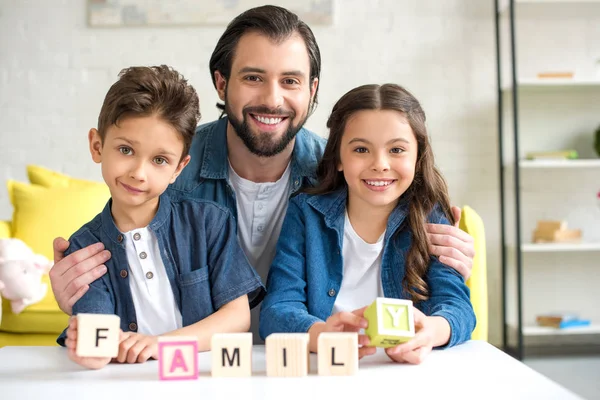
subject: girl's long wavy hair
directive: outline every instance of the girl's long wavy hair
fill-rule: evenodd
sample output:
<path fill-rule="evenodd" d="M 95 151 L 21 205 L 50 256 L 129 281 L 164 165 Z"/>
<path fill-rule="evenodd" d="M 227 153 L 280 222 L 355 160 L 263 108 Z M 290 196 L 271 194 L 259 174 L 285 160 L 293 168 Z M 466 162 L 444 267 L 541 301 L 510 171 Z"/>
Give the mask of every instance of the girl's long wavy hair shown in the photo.
<path fill-rule="evenodd" d="M 409 203 L 408 223 L 412 234 L 412 244 L 406 256 L 406 272 L 403 281 L 404 288 L 414 302 L 427 300 L 429 293 L 425 278 L 430 260 L 429 243 L 425 228 L 428 217 L 435 205 L 439 205 L 450 222 L 455 223 L 451 210 L 447 185 L 439 170 L 435 166 L 433 153 L 428 137 L 425 114 L 418 100 L 404 88 L 396 84 L 370 85 L 359 86 L 345 94 L 335 105 L 327 122 L 329 137 L 324 153 L 317 170 L 319 184 L 314 188 L 306 190 L 314 194 L 324 194 L 333 192 L 347 185 L 343 173 L 336 169 L 340 163 L 340 147 L 347 120 L 356 113 L 363 110 L 391 110 L 399 112 L 406 117 L 418 143 L 418 151 L 413 182 L 401 197 Z"/>

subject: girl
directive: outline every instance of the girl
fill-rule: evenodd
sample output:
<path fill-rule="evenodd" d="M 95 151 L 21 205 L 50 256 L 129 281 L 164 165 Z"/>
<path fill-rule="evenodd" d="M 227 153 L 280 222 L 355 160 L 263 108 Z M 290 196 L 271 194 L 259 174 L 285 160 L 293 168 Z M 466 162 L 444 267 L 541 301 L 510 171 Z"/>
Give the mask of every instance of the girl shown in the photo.
<path fill-rule="evenodd" d="M 291 200 L 277 247 L 277 252 L 267 280 L 267 294 L 262 306 L 260 321 L 260 333 L 263 338 L 274 332 L 309 332 L 311 351 L 316 352 L 319 333 L 329 331 L 358 331 L 368 325 L 363 316 L 364 308 L 377 297 L 408 298 L 415 303 L 415 337 L 408 342 L 385 350 L 389 357 L 398 362 L 420 363 L 433 348 L 449 347 L 468 340 L 475 326 L 475 316 L 469 298 L 469 290 L 459 273 L 430 256 L 425 226 L 427 222 L 448 224 L 453 222 L 446 183 L 434 165 L 434 159 L 425 125 L 425 115 L 418 101 L 402 87 L 393 84 L 360 86 L 345 94 L 335 105 L 327 123 L 330 135 L 318 172 L 319 185 L 308 193 L 300 194 Z M 375 353 L 376 348 L 368 346 L 368 336 L 359 335 L 359 357 Z"/>

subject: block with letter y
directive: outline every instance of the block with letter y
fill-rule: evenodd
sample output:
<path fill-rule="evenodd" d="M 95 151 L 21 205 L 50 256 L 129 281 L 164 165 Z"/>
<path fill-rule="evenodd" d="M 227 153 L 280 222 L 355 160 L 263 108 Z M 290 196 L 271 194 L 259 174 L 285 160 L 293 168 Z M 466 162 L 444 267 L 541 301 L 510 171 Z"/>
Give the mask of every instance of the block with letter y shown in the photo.
<path fill-rule="evenodd" d="M 369 337 L 371 346 L 381 347 L 385 348 L 392 347 L 412 339 L 415 335 L 413 305 L 412 301 L 408 300 L 378 297 L 371 305 L 366 308 L 364 315 L 368 322 L 368 326 L 365 330 L 365 334 Z"/>

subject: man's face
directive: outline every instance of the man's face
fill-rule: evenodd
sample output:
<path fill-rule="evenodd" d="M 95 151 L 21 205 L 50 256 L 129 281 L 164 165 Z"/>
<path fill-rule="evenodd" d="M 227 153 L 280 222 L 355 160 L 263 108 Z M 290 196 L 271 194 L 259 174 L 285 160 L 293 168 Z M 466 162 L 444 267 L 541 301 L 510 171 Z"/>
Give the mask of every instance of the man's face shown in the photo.
<path fill-rule="evenodd" d="M 318 84 L 317 80 L 310 81 L 310 69 L 309 58 L 305 43 L 300 35 L 296 34 L 277 44 L 267 37 L 258 33 L 251 32 L 242 36 L 237 44 L 231 70 L 231 75 L 227 81 L 219 72 L 215 72 L 218 92 L 225 105 L 225 109 L 231 125 L 236 133 L 252 153 L 262 157 L 271 157 L 283 151 L 292 141 L 307 119 L 310 105 Z"/>

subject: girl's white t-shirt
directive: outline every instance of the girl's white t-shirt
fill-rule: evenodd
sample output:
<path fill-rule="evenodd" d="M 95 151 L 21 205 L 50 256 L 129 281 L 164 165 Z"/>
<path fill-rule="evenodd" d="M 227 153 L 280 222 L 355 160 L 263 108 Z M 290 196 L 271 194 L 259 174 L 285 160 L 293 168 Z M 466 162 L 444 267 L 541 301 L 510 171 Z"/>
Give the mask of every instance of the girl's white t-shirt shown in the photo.
<path fill-rule="evenodd" d="M 161 257 L 157 237 L 146 227 L 124 233 L 127 258 L 129 265 L 129 283 L 137 320 L 138 333 L 149 335 L 158 335 L 178 329 L 182 327 L 182 316 L 174 298 L 174 294 Z"/>
<path fill-rule="evenodd" d="M 381 281 L 381 266 L 385 232 L 380 237 L 376 243 L 371 244 L 364 241 L 355 231 L 352 226 L 346 210 L 345 217 L 343 243 L 342 249 L 343 263 L 343 276 L 341 286 L 334 304 L 332 313 L 343 311 L 352 311 L 371 304 L 377 297 L 383 297 L 383 291 Z"/>

